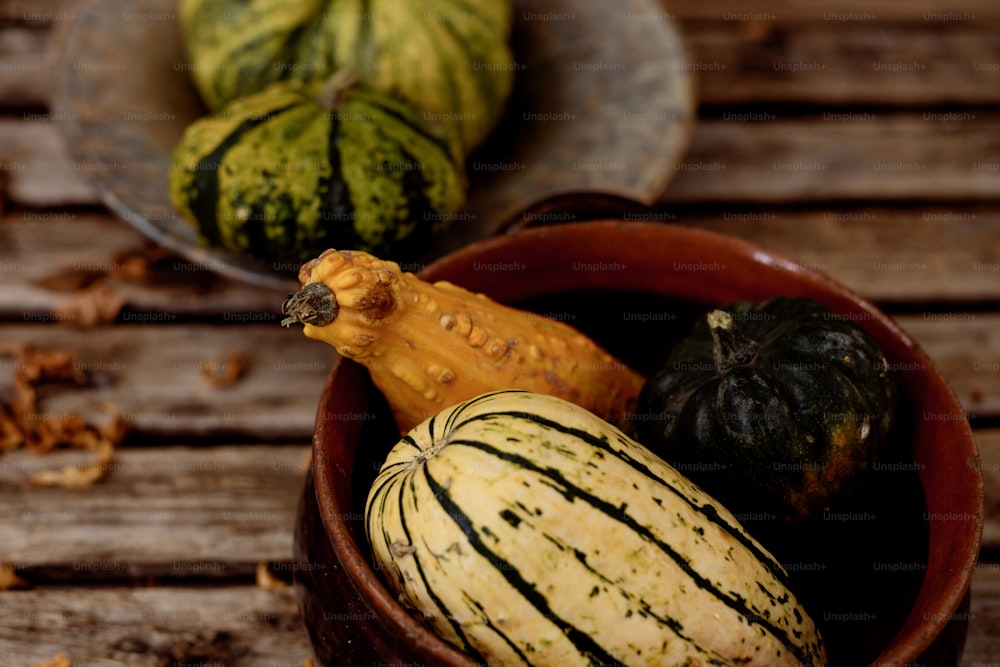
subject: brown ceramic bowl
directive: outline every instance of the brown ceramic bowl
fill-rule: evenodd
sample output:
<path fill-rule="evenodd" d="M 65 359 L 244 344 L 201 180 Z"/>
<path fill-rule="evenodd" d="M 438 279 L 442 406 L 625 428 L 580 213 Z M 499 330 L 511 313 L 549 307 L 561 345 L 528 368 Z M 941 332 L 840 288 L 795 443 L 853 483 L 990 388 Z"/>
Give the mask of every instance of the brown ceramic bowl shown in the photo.
<path fill-rule="evenodd" d="M 962 408 L 926 354 L 886 314 L 828 278 L 745 242 L 696 229 L 657 224 L 600 221 L 529 229 L 482 241 L 453 253 L 424 269 L 423 278 L 448 280 L 506 302 L 571 322 L 637 369 L 647 372 L 700 311 L 732 299 L 761 300 L 777 295 L 809 296 L 866 329 L 878 342 L 900 380 L 900 408 L 891 448 L 875 473 L 869 492 L 851 511 L 837 515 L 799 544 L 783 544 L 773 550 L 788 566 L 801 597 L 825 636 L 832 665 L 901 664 L 957 665 L 967 629 L 968 586 L 981 542 L 983 499 L 976 446 Z M 364 499 L 381 461 L 398 436 L 383 400 L 360 366 L 345 361 L 334 366 L 318 407 L 313 470 L 303 495 L 296 537 L 302 607 L 318 660 L 328 665 L 417 664 L 470 667 L 476 663 L 434 636 L 400 606 L 373 567 L 363 528 Z M 767 526 L 747 525 L 749 532 L 767 534 Z"/>

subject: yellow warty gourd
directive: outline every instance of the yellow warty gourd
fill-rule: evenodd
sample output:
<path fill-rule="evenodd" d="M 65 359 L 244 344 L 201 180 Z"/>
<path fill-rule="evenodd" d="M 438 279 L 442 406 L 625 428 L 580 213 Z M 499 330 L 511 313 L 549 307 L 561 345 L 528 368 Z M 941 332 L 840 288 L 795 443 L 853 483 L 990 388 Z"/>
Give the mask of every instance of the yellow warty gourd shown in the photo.
<path fill-rule="evenodd" d="M 451 405 L 489 391 L 513 388 L 555 396 L 576 404 L 617 425 L 625 427 L 644 378 L 569 325 L 502 304 L 448 282 L 430 283 L 400 269 L 397 263 L 381 260 L 365 252 L 328 250 L 302 267 L 298 277 L 303 287 L 283 303 L 284 325 L 301 321 L 306 336 L 332 345 L 342 355 L 366 366 L 376 387 L 384 394 L 402 433 Z"/>

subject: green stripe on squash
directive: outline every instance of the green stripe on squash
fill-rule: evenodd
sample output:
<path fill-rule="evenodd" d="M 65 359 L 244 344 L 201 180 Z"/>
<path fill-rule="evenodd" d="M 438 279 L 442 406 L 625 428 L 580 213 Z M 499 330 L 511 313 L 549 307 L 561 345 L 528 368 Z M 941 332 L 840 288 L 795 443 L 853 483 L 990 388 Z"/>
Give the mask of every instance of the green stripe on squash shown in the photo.
<path fill-rule="evenodd" d="M 215 110 L 238 97 L 257 92 L 277 80 L 322 81 L 343 68 L 357 70 L 367 85 L 405 101 L 429 116 L 452 122 L 467 153 L 484 140 L 501 115 L 513 86 L 513 54 L 508 43 L 513 21 L 513 9 L 508 0 L 442 0 L 423 2 L 404 0 L 180 0 L 179 11 L 182 39 L 192 66 L 192 78 L 208 108 Z"/>
<path fill-rule="evenodd" d="M 411 258 L 425 251 L 433 237 L 446 227 L 449 217 L 463 206 L 466 183 L 458 138 L 450 127 L 425 123 L 417 111 L 399 101 L 360 87 L 343 88 L 332 94 L 323 85 L 281 81 L 256 94 L 246 96 L 189 125 L 176 149 L 170 176 L 170 197 L 177 211 L 197 227 L 205 243 L 222 246 L 235 253 L 262 260 L 294 264 L 310 259 L 329 247 L 355 248 L 395 259 Z"/>

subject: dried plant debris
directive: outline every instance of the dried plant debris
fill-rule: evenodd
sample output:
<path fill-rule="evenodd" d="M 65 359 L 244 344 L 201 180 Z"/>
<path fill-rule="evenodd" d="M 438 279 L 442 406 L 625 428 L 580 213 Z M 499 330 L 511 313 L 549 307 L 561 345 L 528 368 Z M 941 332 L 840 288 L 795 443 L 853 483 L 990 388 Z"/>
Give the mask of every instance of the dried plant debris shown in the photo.
<path fill-rule="evenodd" d="M 93 447 L 98 452 L 95 460 L 79 465 L 71 465 L 56 469 L 42 471 L 28 476 L 27 480 L 31 485 L 46 487 L 56 487 L 76 489 L 86 488 L 103 479 L 114 466 L 113 460 L 114 456 L 115 442 L 106 438 L 97 439 Z"/>
<path fill-rule="evenodd" d="M 67 323 L 79 328 L 91 328 L 115 322 L 126 302 L 125 297 L 105 280 L 99 280 L 62 301 L 54 309 L 54 315 L 57 321 Z"/>
<path fill-rule="evenodd" d="M 242 377 L 246 362 L 244 354 L 239 351 L 231 351 L 224 362 L 216 360 L 210 360 L 203 363 L 201 367 L 201 375 L 204 381 L 212 388 L 223 388 L 233 385 Z"/>
<path fill-rule="evenodd" d="M 4 564 L 0 563 L 0 591 L 25 589 L 30 587 L 29 583 L 17 575 L 14 569 Z"/>
<path fill-rule="evenodd" d="M 257 586 L 266 590 L 275 590 L 287 588 L 288 584 L 274 575 L 270 568 L 269 563 L 265 561 L 262 561 L 257 564 L 255 578 Z"/>
<path fill-rule="evenodd" d="M 13 450 L 21 447 L 24 442 L 24 435 L 19 425 L 10 414 L 6 406 L 0 406 L 0 453 Z"/>
<path fill-rule="evenodd" d="M 54 657 L 42 660 L 41 662 L 36 663 L 31 667 L 72 667 L 72 664 L 70 660 L 63 652 L 59 652 Z"/>
<path fill-rule="evenodd" d="M 88 377 L 75 362 L 75 353 L 71 350 L 43 348 L 23 344 L 4 346 L 0 355 L 14 357 L 13 395 L 8 403 L 0 405 L 0 452 L 22 448 L 39 455 L 57 448 L 73 448 L 96 452 L 96 458 L 88 463 L 39 472 L 28 476 L 27 481 L 32 485 L 78 489 L 88 487 L 101 480 L 112 470 L 115 447 L 125 438 L 129 430 L 128 420 L 113 406 L 106 404 L 101 408 L 106 418 L 96 424 L 89 421 L 77 410 L 53 416 L 40 411 L 37 387 L 44 384 L 59 383 L 81 386 L 87 383 Z"/>

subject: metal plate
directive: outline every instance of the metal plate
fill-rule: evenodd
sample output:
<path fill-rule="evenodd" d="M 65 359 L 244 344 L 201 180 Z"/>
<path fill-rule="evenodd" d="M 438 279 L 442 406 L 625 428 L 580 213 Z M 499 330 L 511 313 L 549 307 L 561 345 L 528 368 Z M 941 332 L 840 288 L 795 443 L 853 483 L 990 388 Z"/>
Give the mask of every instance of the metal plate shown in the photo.
<path fill-rule="evenodd" d="M 467 160 L 470 188 L 465 211 L 425 258 L 427 262 L 474 240 L 493 235 L 519 213 L 552 197 L 580 192 L 599 193 L 651 204 L 664 192 L 690 136 L 694 113 L 692 83 L 679 34 L 657 0 L 629 0 L 614 2 L 567 0 L 514 0 L 515 22 L 512 43 L 518 70 L 514 92 L 503 120 L 486 144 Z M 76 23 L 67 33 L 56 71 L 54 110 L 61 123 L 70 153 L 110 209 L 160 244 L 209 269 L 254 284 L 284 289 L 296 286 L 294 266 L 280 272 L 220 249 L 201 246 L 193 227 L 174 212 L 166 188 L 172 153 L 185 127 L 205 112 L 190 79 L 192 65 L 185 57 L 178 30 L 176 0 L 92 0 L 81 5 Z"/>

